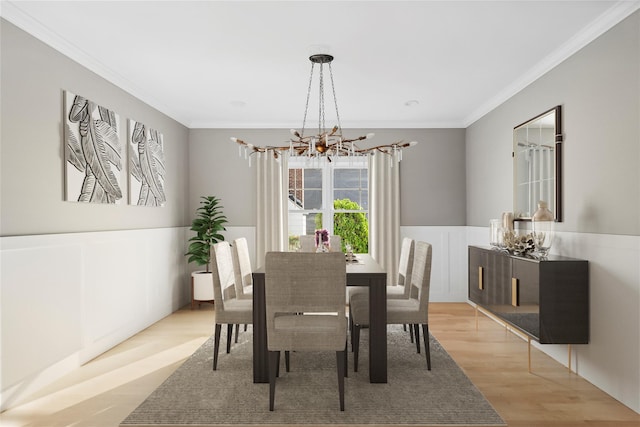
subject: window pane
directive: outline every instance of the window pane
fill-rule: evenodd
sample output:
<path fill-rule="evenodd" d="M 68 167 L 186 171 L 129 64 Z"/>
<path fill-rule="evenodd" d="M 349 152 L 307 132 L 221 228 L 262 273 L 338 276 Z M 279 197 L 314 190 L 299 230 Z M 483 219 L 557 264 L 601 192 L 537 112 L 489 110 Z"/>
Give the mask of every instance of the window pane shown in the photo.
<path fill-rule="evenodd" d="M 316 228 L 319 228 L 315 221 L 322 221 L 322 215 L 319 213 L 308 213 L 289 211 L 289 217 L 288 221 L 289 229 L 289 251 L 298 251 L 300 248 L 300 240 L 299 236 L 304 235 L 314 235 Z"/>
<path fill-rule="evenodd" d="M 360 188 L 361 185 L 360 180 L 360 169 L 334 169 L 334 188 Z"/>
<path fill-rule="evenodd" d="M 351 209 L 363 209 L 362 196 L 362 192 L 359 190 L 334 190 L 334 200 L 340 200 L 347 199 L 358 204 L 358 207 L 354 207 Z"/>
<path fill-rule="evenodd" d="M 304 189 L 304 198 L 303 205 L 304 209 L 322 209 L 322 191 L 319 189 Z"/>
<path fill-rule="evenodd" d="M 291 203 L 290 208 L 302 208 L 303 204 L 303 169 L 289 169 L 289 188 L 288 193 L 289 199 Z"/>
<path fill-rule="evenodd" d="M 319 189 L 322 188 L 322 169 L 304 169 L 304 189 L 313 188 Z"/>
<path fill-rule="evenodd" d="M 315 230 L 322 227 L 321 223 L 322 219 L 322 215 L 318 213 L 308 213 L 306 220 L 306 233 L 304 234 L 310 235 L 315 235 Z"/>

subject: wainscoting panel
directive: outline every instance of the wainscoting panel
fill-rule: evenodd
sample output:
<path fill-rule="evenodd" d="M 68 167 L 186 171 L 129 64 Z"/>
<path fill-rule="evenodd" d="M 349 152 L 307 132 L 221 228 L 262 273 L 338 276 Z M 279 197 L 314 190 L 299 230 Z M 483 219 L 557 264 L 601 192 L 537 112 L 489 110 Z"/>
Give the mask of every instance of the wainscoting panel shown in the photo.
<path fill-rule="evenodd" d="M 54 246 L 35 246 L 28 248 L 3 249 L 1 256 L 2 378 L 3 390 L 6 386 L 19 383 L 21 379 L 26 378 L 73 353 L 81 350 L 83 338 L 82 333 L 82 311 L 78 309 L 82 304 L 83 253 L 80 245 L 61 244 Z"/>
<path fill-rule="evenodd" d="M 462 226 L 458 227 L 445 226 L 441 227 L 417 226 L 406 226 L 401 228 L 401 238 L 409 237 L 417 241 L 424 241 L 432 245 L 432 260 L 430 302 L 463 302 L 467 300 L 466 241 L 466 227 Z"/>
<path fill-rule="evenodd" d="M 12 406 L 35 391 L 74 369 L 171 313 L 187 303 L 188 295 L 185 250 L 185 227 L 171 228 L 5 237 L 1 238 L 1 346 L 2 410 Z"/>

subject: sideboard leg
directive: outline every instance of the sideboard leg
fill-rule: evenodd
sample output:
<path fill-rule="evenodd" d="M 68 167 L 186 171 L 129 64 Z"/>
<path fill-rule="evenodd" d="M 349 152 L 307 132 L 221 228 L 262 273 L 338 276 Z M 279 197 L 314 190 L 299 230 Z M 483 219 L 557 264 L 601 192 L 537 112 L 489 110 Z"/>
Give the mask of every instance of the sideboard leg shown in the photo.
<path fill-rule="evenodd" d="M 528 372 L 531 373 L 531 337 L 527 337 L 528 345 Z"/>

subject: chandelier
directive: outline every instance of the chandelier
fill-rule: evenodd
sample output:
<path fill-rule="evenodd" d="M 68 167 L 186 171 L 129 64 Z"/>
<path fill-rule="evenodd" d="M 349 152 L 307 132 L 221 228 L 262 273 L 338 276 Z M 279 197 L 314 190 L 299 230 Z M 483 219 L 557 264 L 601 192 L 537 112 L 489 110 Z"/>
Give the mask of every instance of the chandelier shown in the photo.
<path fill-rule="evenodd" d="M 331 65 L 334 56 L 326 54 L 314 54 L 309 57 L 311 64 L 311 71 L 302 126 L 301 130 L 291 129 L 292 136 L 287 146 L 257 146 L 235 137 L 230 139 L 240 145 L 239 152 L 242 157 L 244 148 L 244 157 L 250 160 L 250 156 L 257 153 L 271 153 L 277 160 L 283 152 L 289 152 L 290 156 L 306 156 L 310 158 L 326 158 L 330 163 L 333 157 L 350 157 L 363 156 L 380 152 L 386 154 L 398 154 L 397 160 L 400 161 L 402 156 L 402 149 L 415 145 L 416 141 L 408 142 L 401 141 L 388 144 L 365 148 L 357 147 L 356 142 L 374 138 L 374 132 L 354 138 L 345 138 L 343 134 L 338 109 Z M 319 67 L 319 108 L 317 133 L 312 135 L 305 134 L 305 130 L 314 72 L 317 63 Z M 330 130 L 325 127 L 325 116 L 324 71 L 325 64 L 328 68 L 337 122 Z"/>

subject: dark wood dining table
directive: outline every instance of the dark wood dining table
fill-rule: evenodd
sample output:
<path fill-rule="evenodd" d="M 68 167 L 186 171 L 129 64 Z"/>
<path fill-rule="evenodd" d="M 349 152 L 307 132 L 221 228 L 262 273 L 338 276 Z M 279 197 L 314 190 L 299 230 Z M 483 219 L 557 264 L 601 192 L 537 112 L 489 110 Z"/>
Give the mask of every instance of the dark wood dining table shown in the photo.
<path fill-rule="evenodd" d="M 386 302 L 386 273 L 374 259 L 368 254 L 356 254 L 357 263 L 347 263 L 347 286 L 364 286 L 369 288 L 370 323 L 369 328 L 369 377 L 371 383 L 387 383 L 387 336 L 386 323 L 387 319 Z M 264 265 L 253 272 L 253 367 L 254 383 L 268 383 L 268 360 L 265 297 L 264 287 L 265 281 Z"/>

